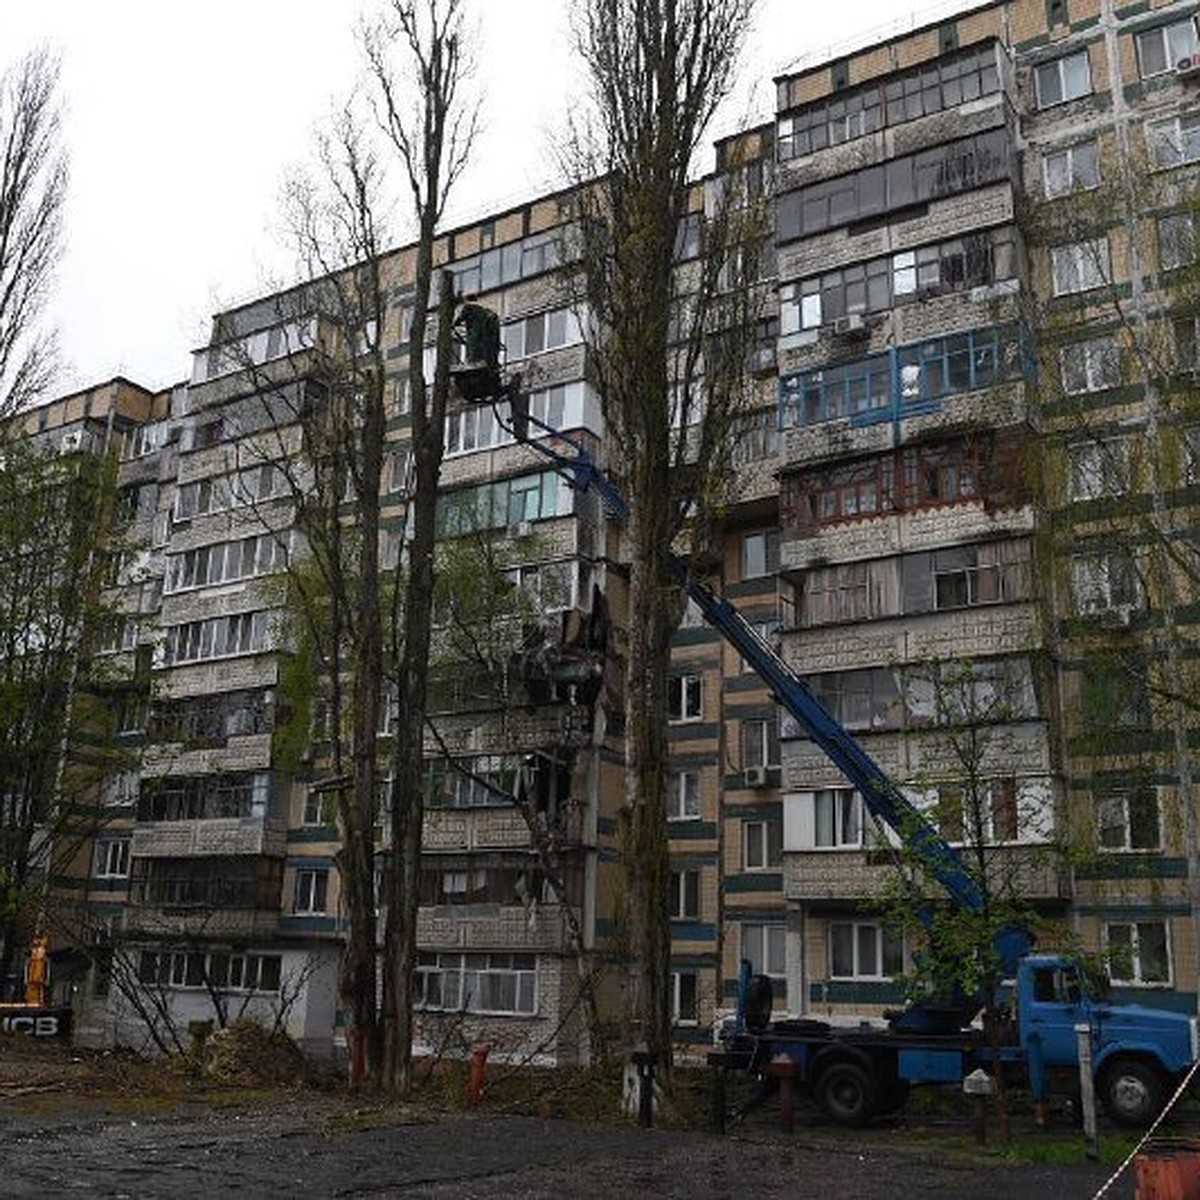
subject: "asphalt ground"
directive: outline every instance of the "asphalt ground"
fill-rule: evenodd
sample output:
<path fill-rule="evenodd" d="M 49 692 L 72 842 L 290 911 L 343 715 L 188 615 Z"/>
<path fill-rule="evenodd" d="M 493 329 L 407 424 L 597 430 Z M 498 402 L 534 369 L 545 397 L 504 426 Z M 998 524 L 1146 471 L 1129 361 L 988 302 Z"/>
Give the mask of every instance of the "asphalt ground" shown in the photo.
<path fill-rule="evenodd" d="M 24 1113 L 19 1100 L 0 1103 L 0 1197 L 15 1197 L 326 1197 L 584 1198 L 601 1197 L 753 1198 L 770 1197 L 871 1200 L 906 1197 L 989 1200 L 1035 1197 L 1071 1200 L 1095 1197 L 1113 1169 L 1099 1165 L 1013 1165 L 997 1152 L 968 1154 L 932 1149 L 928 1143 L 898 1144 L 894 1132 L 883 1145 L 876 1129 L 851 1135 L 814 1124 L 785 1135 L 767 1121 L 718 1137 L 707 1132 L 617 1125 L 584 1125 L 560 1119 L 490 1115 L 485 1111 L 358 1129 L 353 1121 L 315 1121 L 311 1098 L 300 1095 L 288 1102 L 217 1110 L 199 1104 L 149 1119 L 109 1112 L 85 1119 L 45 1118 Z M 1128 1200 L 1135 1195 L 1132 1167 L 1105 1196 Z"/>

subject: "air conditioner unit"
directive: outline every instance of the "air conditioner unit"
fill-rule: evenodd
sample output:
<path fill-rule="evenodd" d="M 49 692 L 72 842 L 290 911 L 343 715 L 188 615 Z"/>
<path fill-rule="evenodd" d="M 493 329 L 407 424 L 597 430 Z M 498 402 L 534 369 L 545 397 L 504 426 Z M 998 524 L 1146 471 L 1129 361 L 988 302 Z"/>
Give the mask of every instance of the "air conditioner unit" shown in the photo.
<path fill-rule="evenodd" d="M 1178 60 L 1175 67 L 1176 74 L 1182 76 L 1195 76 L 1200 75 L 1200 54 L 1193 54 L 1184 57 Z"/>
<path fill-rule="evenodd" d="M 864 336 L 868 331 L 865 323 L 862 314 L 850 314 L 837 318 L 833 323 L 833 331 L 836 336 Z"/>
<path fill-rule="evenodd" d="M 522 520 L 509 525 L 507 532 L 508 537 L 512 539 L 526 537 L 530 536 L 532 532 L 532 525 L 530 521 L 526 520 Z"/>
<path fill-rule="evenodd" d="M 68 453 L 80 451 L 83 447 L 84 441 L 84 432 L 81 430 L 74 430 L 64 434 L 61 439 L 60 448 L 60 453 Z"/>
<path fill-rule="evenodd" d="M 767 786 L 768 780 L 768 772 L 766 766 L 754 766 L 743 769 L 743 785 L 748 788 L 762 788 Z"/>

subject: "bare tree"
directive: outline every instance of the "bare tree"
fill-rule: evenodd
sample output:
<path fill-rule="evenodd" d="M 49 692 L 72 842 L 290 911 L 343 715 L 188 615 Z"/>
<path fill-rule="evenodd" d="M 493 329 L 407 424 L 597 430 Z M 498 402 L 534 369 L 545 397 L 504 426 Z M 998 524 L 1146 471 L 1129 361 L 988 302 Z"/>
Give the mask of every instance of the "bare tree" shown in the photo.
<path fill-rule="evenodd" d="M 423 802 L 424 733 L 427 704 L 427 671 L 431 650 L 437 486 L 443 454 L 455 299 L 451 274 L 442 271 L 436 289 L 437 321 L 434 379 L 427 380 L 424 363 L 429 311 L 435 296 L 434 239 L 452 188 L 465 168 L 476 129 L 477 109 L 462 94 L 472 68 L 460 0 L 392 0 L 389 10 L 364 35 L 378 123 L 401 168 L 417 217 L 416 255 L 408 346 L 408 378 L 411 401 L 413 480 L 410 508 L 406 589 L 395 639 L 399 705 L 392 764 L 391 869 L 387 874 L 387 921 L 384 940 L 384 1073 L 389 1086 L 404 1092 L 411 1085 L 412 979 L 415 964 Z"/>
<path fill-rule="evenodd" d="M 56 349 L 54 335 L 38 327 L 62 249 L 62 215 L 68 177 L 67 156 L 63 148 L 58 96 L 59 61 L 47 48 L 32 51 L 0 76 L 0 416 L 27 405 L 44 393 L 55 367 Z"/>
<path fill-rule="evenodd" d="M 670 1049 L 668 862 L 665 814 L 667 678 L 671 638 L 683 612 L 678 583 L 669 572 L 666 556 L 687 522 L 692 522 L 694 546 L 701 544 L 720 498 L 734 420 L 741 408 L 745 358 L 734 349 L 746 329 L 748 312 L 728 298 L 746 293 L 722 287 L 731 269 L 745 266 L 754 249 L 755 222 L 733 216 L 754 211 L 725 201 L 708 222 L 705 254 L 686 267 L 687 241 L 701 230 L 699 191 L 692 182 L 693 161 L 716 109 L 729 91 L 754 0 L 580 0 L 575 43 L 590 80 L 593 105 L 572 132 L 565 154 L 580 197 L 581 302 L 590 317 L 589 346 L 612 448 L 608 468 L 621 477 L 631 510 L 627 552 L 631 564 L 629 641 L 626 665 L 626 790 L 623 830 L 630 964 L 626 989 L 630 1038 L 665 1056 Z"/>

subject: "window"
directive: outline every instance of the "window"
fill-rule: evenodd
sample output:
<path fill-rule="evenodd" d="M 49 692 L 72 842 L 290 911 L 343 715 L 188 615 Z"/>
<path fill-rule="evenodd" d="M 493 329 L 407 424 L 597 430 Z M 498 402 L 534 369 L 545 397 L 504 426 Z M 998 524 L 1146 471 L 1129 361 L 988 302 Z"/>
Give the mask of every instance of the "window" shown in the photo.
<path fill-rule="evenodd" d="M 582 328 L 574 312 L 568 309 L 559 309 L 535 314 L 505 325 L 502 333 L 507 360 L 511 361 L 569 345 L 578 344 L 582 339 Z"/>
<path fill-rule="evenodd" d="M 271 648 L 269 634 L 270 614 L 266 612 L 249 612 L 168 627 L 166 645 L 166 663 L 171 664 L 257 653 Z"/>
<path fill-rule="evenodd" d="M 742 768 L 767 767 L 778 765 L 780 760 L 778 744 L 778 725 L 776 719 L 750 719 L 741 721 L 742 745 Z"/>
<path fill-rule="evenodd" d="M 1043 109 L 1087 95 L 1091 92 L 1090 66 L 1087 51 L 1081 50 L 1074 53 L 1036 67 L 1034 73 L 1038 108 Z"/>
<path fill-rule="evenodd" d="M 95 862 L 93 874 L 97 878 L 125 878 L 129 877 L 130 843 L 128 839 L 103 839 L 96 842 L 95 851 Z"/>
<path fill-rule="evenodd" d="M 138 965 L 138 980 L 145 985 L 175 988 L 202 988 L 222 991 L 279 992 L 281 980 L 281 955 L 213 953 L 178 950 L 142 951 Z"/>
<path fill-rule="evenodd" d="M 699 772 L 694 770 L 680 770 L 673 773 L 668 783 L 667 810 L 667 820 L 690 820 L 700 817 L 700 781 Z"/>
<path fill-rule="evenodd" d="M 221 584 L 286 570 L 288 563 L 287 535 L 271 533 L 203 547 L 168 556 L 167 565 L 166 592 L 171 593 L 187 589 Z"/>
<path fill-rule="evenodd" d="M 782 825 L 779 821 L 758 820 L 743 822 L 743 866 L 746 871 L 762 871 L 779 869 L 782 862 Z"/>
<path fill-rule="evenodd" d="M 262 819 L 266 816 L 270 791 L 270 775 L 264 772 L 192 776 L 166 776 L 147 779 L 142 782 L 137 807 L 138 821 L 179 821 L 236 818 Z"/>
<path fill-rule="evenodd" d="M 1083 727 L 1098 736 L 1111 731 L 1148 729 L 1151 719 L 1149 697 L 1145 675 L 1145 664 L 1134 654 L 1113 654 L 1109 659 L 1086 663 L 1082 674 L 1080 716 Z"/>
<path fill-rule="evenodd" d="M 1109 977 L 1113 983 L 1134 986 L 1170 985 L 1171 969 L 1168 931 L 1166 921 L 1109 922 L 1104 928 L 1104 944 Z"/>
<path fill-rule="evenodd" d="M 935 822 L 943 838 L 948 842 L 969 844 L 1013 842 L 1020 840 L 1018 793 L 1015 778 L 1005 778 L 980 783 L 972 790 L 954 786 L 939 786 L 933 814 Z"/>
<path fill-rule="evenodd" d="M 1110 269 L 1109 246 L 1107 236 L 1052 248 L 1051 255 L 1054 295 L 1059 296 L 1087 291 L 1107 284 L 1111 277 Z"/>
<path fill-rule="evenodd" d="M 671 976 L 672 1002 L 672 1019 L 675 1024 L 696 1024 L 699 1019 L 698 992 L 698 977 L 695 971 L 672 971 Z"/>
<path fill-rule="evenodd" d="M 1103 337 L 1069 344 L 1060 349 L 1060 370 L 1063 389 L 1066 394 L 1075 395 L 1115 387 L 1120 384 L 1120 352 L 1112 337 Z"/>
<path fill-rule="evenodd" d="M 1194 216 L 1189 212 L 1172 214 L 1158 218 L 1157 225 L 1160 270 L 1173 270 L 1190 265 L 1195 262 L 1197 249 Z"/>
<path fill-rule="evenodd" d="M 1043 169 L 1045 192 L 1048 199 L 1060 197 L 1077 191 L 1090 190 L 1099 186 L 1100 174 L 1097 144 L 1095 138 L 1056 150 L 1047 152 L 1043 159 Z"/>
<path fill-rule="evenodd" d="M 1174 70 L 1178 62 L 1200 50 L 1194 20 L 1189 19 L 1143 31 L 1136 35 L 1137 56 L 1140 76 L 1144 79 Z"/>
<path fill-rule="evenodd" d="M 1147 137 L 1152 158 L 1159 168 L 1169 168 L 1197 161 L 1200 157 L 1200 112 L 1194 112 L 1147 123 Z"/>
<path fill-rule="evenodd" d="M 669 915 L 673 920 L 696 919 L 700 916 L 700 889 L 701 873 L 698 868 L 671 872 L 669 888 Z"/>
<path fill-rule="evenodd" d="M 780 243 L 813 235 L 863 219 L 878 217 L 897 210 L 984 186 L 1009 176 L 1011 144 L 1004 130 L 991 130 L 955 141 L 947 142 L 847 174 L 804 186 L 780 196 L 777 214 L 777 232 Z"/>
<path fill-rule="evenodd" d="M 700 720 L 702 715 L 702 681 L 700 676 L 694 675 L 671 676 L 668 682 L 668 719 L 673 722 L 694 721 Z"/>
<path fill-rule="evenodd" d="M 779 568 L 779 543 L 780 535 L 778 529 L 745 534 L 742 540 L 742 578 L 746 579 L 766 576 L 776 573 Z"/>
<path fill-rule="evenodd" d="M 742 923 L 741 928 L 741 957 L 750 962 L 752 973 L 779 978 L 786 978 L 786 926 L 781 923 Z"/>
<path fill-rule="evenodd" d="M 1067 482 L 1068 498 L 1073 501 L 1084 501 L 1125 494 L 1129 486 L 1130 476 L 1130 444 L 1126 437 L 1075 443 L 1067 448 L 1068 477 Z"/>
<path fill-rule="evenodd" d="M 832 788 L 816 791 L 813 795 L 815 826 L 815 847 L 833 849 L 858 848 L 863 844 L 863 805 L 861 797 L 857 790 L 846 788 Z"/>
<path fill-rule="evenodd" d="M 836 99 L 814 104 L 780 117 L 777 128 L 777 147 L 780 160 L 804 156 L 824 148 L 851 140 L 883 127 L 930 115 L 997 91 L 999 83 L 995 48 L 988 45 L 953 56 L 946 56 L 913 71 L 891 76 L 883 89 L 873 86 L 838 95 Z"/>
<path fill-rule="evenodd" d="M 890 979 L 903 972 L 904 964 L 903 937 L 877 922 L 857 921 L 834 922 L 830 923 L 829 966 L 830 977 L 834 979 Z"/>
<path fill-rule="evenodd" d="M 543 520 L 569 513 L 573 502 L 572 493 L 552 471 L 503 479 L 439 494 L 437 504 L 437 531 L 439 536 L 454 537 L 513 525 L 521 522 Z"/>
<path fill-rule="evenodd" d="M 990 387 L 1022 373 L 1021 334 L 1016 326 L 995 326 L 927 340 L 898 349 L 899 371 L 894 378 L 893 361 L 889 355 L 877 355 L 843 364 L 781 376 L 778 389 L 780 428 L 802 426 L 881 413 L 898 405 L 915 404 L 944 396 Z"/>
<path fill-rule="evenodd" d="M 327 893 L 329 872 L 325 869 L 303 869 L 296 872 L 294 890 L 293 912 L 299 914 L 322 914 L 326 912 Z"/>
<path fill-rule="evenodd" d="M 500 953 L 474 953 L 470 954 L 419 952 L 414 977 L 414 1006 L 421 1009 L 481 1013 L 531 1015 L 537 1012 L 537 976 L 535 955 Z"/>
<path fill-rule="evenodd" d="M 1097 795 L 1095 799 L 1097 843 L 1100 850 L 1115 851 L 1158 850 L 1161 846 L 1160 817 L 1157 791 L 1150 786 L 1136 789 L 1105 792 Z"/>
<path fill-rule="evenodd" d="M 932 608 L 938 611 L 1008 602 L 1028 598 L 1030 543 L 1023 541 L 1004 541 L 946 548 L 926 554 L 906 556 L 902 564 L 903 583 L 907 612 L 928 611 L 926 596 L 932 582 Z M 921 577 L 926 571 L 933 576 L 931 580 Z"/>
<path fill-rule="evenodd" d="M 878 729 L 899 727 L 900 717 L 899 693 L 892 672 L 884 667 L 839 672 L 832 672 L 812 677 L 808 681 L 812 693 L 833 717 L 849 729 Z"/>
<path fill-rule="evenodd" d="M 814 567 L 805 573 L 802 588 L 801 626 L 811 627 L 832 623 L 866 620 L 900 613 L 899 575 L 895 558 L 870 562 L 850 562 L 828 567 Z"/>
<path fill-rule="evenodd" d="M 1075 610 L 1079 615 L 1091 615 L 1131 610 L 1139 606 L 1140 593 L 1134 561 L 1127 550 L 1111 550 L 1097 553 L 1074 555 L 1071 563 Z"/>
<path fill-rule="evenodd" d="M 330 826 L 334 825 L 332 797 L 324 793 L 310 789 L 305 795 L 302 813 L 302 825 L 310 827 L 317 827 Z"/>

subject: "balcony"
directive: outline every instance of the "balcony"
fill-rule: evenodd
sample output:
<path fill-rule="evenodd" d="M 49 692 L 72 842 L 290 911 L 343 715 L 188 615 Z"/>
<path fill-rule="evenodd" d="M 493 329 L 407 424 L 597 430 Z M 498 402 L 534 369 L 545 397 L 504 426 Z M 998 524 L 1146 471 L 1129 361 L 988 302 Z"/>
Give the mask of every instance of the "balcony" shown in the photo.
<path fill-rule="evenodd" d="M 132 935 L 151 938 L 260 941 L 275 937 L 279 931 L 279 909 L 271 910 L 135 904 L 128 907 L 125 913 L 125 929 Z"/>
<path fill-rule="evenodd" d="M 492 807 L 473 809 L 427 809 L 424 816 L 422 846 L 425 851 L 468 851 L 528 848 L 532 841 L 529 825 L 517 807 Z M 573 845 L 581 842 L 583 815 L 579 807 L 573 807 L 545 831 L 557 845 Z"/>
<path fill-rule="evenodd" d="M 783 861 L 783 890 L 787 900 L 857 902 L 881 897 L 890 885 L 894 890 L 896 866 L 890 852 L 877 850 L 852 850 L 846 851 L 786 852 Z M 1066 901 L 1071 895 L 1070 872 L 1050 844 L 1000 845 L 988 849 L 988 870 L 997 894 L 1018 896 L 1029 901 Z M 931 885 L 932 894 L 937 897 L 937 885 Z"/>
<path fill-rule="evenodd" d="M 260 855 L 283 856 L 286 846 L 286 823 L 281 820 L 271 820 L 260 817 L 232 817 L 178 821 L 138 822 L 133 831 L 131 854 L 135 858 L 185 858 Z"/>
<path fill-rule="evenodd" d="M 569 949 L 569 928 L 562 905 L 536 903 L 528 905 L 423 906 L 418 913 L 417 941 L 423 949 L 476 951 L 493 950 L 508 950 L 516 952 L 560 952 Z"/>

